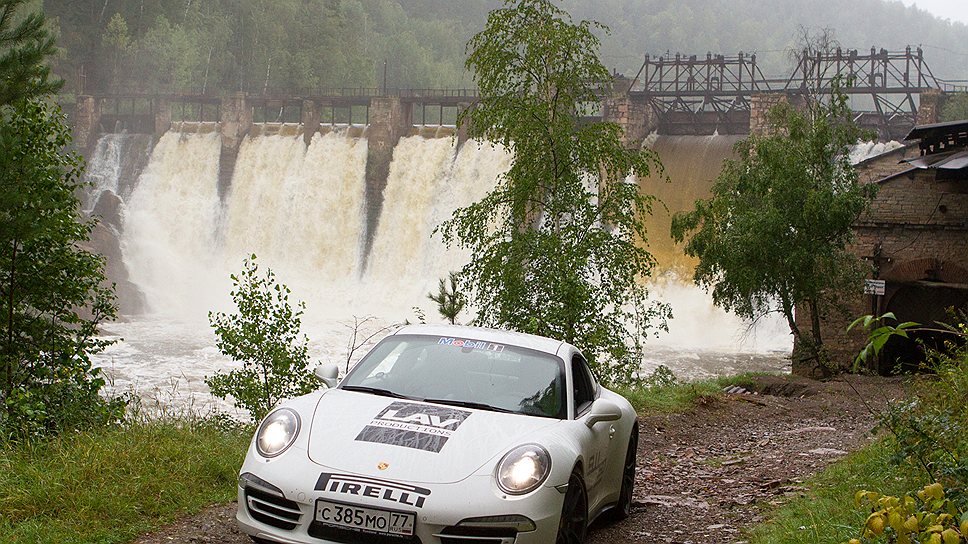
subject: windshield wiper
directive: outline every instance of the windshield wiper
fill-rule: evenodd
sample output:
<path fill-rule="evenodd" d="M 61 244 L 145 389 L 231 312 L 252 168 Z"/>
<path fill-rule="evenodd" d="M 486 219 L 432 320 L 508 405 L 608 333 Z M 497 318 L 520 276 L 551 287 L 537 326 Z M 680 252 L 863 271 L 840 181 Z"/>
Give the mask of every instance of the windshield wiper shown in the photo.
<path fill-rule="evenodd" d="M 470 401 L 450 399 L 434 399 L 428 398 L 423 400 L 423 402 L 434 403 L 468 408 L 485 410 L 506 413 L 517 413 L 515 411 L 483 403 Z"/>
<path fill-rule="evenodd" d="M 401 394 L 385 389 L 356 385 L 344 385 L 340 389 L 351 391 L 355 391 L 395 398 L 406 399 L 410 399 L 412 398 Z"/>

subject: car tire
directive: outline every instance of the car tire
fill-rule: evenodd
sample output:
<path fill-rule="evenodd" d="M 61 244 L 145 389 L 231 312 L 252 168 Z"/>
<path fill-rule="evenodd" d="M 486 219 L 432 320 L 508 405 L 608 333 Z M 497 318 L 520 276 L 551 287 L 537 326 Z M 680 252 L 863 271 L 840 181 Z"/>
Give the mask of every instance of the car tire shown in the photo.
<path fill-rule="evenodd" d="M 618 521 L 623 520 L 629 517 L 631 513 L 637 461 L 637 452 L 639 433 L 637 421 L 633 426 L 629 439 L 628 447 L 623 466 L 622 481 L 618 502 L 608 513 L 608 518 L 613 521 Z"/>
<path fill-rule="evenodd" d="M 587 533 L 588 517 L 587 493 L 583 479 L 576 468 L 569 478 L 568 484 L 563 503 L 556 540 L 556 544 L 582 544 Z"/>

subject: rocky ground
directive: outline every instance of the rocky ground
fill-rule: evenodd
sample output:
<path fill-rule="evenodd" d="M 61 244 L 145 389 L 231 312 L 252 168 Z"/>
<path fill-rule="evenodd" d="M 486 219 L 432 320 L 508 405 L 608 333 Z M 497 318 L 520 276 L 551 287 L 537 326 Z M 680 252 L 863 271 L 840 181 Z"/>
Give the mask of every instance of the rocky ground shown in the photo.
<path fill-rule="evenodd" d="M 743 529 L 763 520 L 764 510 L 804 491 L 802 480 L 870 440 L 873 412 L 903 392 L 899 380 L 853 376 L 824 383 L 789 377 L 761 377 L 753 390 L 707 399 L 688 413 L 640 418 L 639 461 L 633 515 L 622 523 L 593 526 L 587 540 L 592 544 L 646 542 L 683 544 L 744 541 Z M 180 521 L 156 533 L 140 538 L 135 544 L 189 543 L 242 544 L 250 541 L 234 527 L 235 504 L 212 506 L 198 515 Z"/>

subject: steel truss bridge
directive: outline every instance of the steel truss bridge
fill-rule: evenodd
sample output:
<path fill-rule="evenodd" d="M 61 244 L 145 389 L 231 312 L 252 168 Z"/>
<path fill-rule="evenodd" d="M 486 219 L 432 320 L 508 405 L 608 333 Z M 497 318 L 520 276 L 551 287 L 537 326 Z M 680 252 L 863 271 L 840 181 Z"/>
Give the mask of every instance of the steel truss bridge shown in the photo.
<path fill-rule="evenodd" d="M 776 78 L 766 77 L 757 63 L 756 54 L 729 56 L 708 54 L 703 58 L 682 55 L 653 57 L 647 56 L 628 88 L 629 96 L 649 103 L 658 118 L 660 132 L 668 134 L 708 134 L 715 130 L 721 133 L 743 134 L 749 131 L 750 99 L 756 93 L 784 93 L 790 96 L 813 94 L 828 95 L 836 84 L 851 98 L 857 121 L 865 127 L 876 129 L 882 137 L 901 138 L 916 122 L 920 94 L 931 89 L 947 92 L 964 91 L 966 85 L 946 82 L 935 77 L 925 61 L 922 49 L 908 47 L 900 52 L 871 48 L 870 53 L 838 49 L 828 53 L 801 51 L 795 68 L 789 76 Z"/>
<path fill-rule="evenodd" d="M 927 91 L 955 92 L 968 90 L 968 82 L 947 82 L 935 77 L 926 63 L 921 49 L 907 48 L 900 52 L 871 48 L 870 53 L 838 49 L 828 53 L 802 52 L 792 73 L 784 77 L 768 77 L 763 74 L 755 54 L 730 56 L 706 54 L 704 58 L 680 55 L 652 57 L 647 55 L 635 78 L 617 81 L 616 88 L 623 89 L 630 99 L 651 109 L 659 132 L 663 134 L 748 134 L 750 125 L 751 97 L 765 93 L 784 93 L 791 97 L 813 94 L 829 94 L 838 81 L 842 91 L 849 95 L 858 124 L 877 131 L 881 139 L 899 139 L 916 123 L 921 94 Z M 323 123 L 369 123 L 369 101 L 381 97 L 395 97 L 411 105 L 413 124 L 453 124 L 459 109 L 478 101 L 475 89 L 374 89 L 326 89 L 266 92 L 245 95 L 255 122 L 299 122 L 305 102 L 312 102 Z M 105 121 L 114 119 L 128 126 L 151 125 L 159 102 L 167 103 L 174 121 L 218 121 L 222 97 L 201 93 L 157 95 L 127 93 L 99 96 Z"/>

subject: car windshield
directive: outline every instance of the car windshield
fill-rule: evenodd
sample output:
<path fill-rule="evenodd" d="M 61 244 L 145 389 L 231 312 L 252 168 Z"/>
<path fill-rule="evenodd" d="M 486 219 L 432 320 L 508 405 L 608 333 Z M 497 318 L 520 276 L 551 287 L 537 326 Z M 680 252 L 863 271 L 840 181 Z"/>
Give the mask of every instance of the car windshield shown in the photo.
<path fill-rule="evenodd" d="M 563 387 L 563 362 L 557 356 L 511 345 L 469 339 L 419 335 L 395 335 L 384 339 L 345 377 L 339 388 L 395 397 L 400 396 L 418 400 L 561 419 L 565 417 Z"/>

